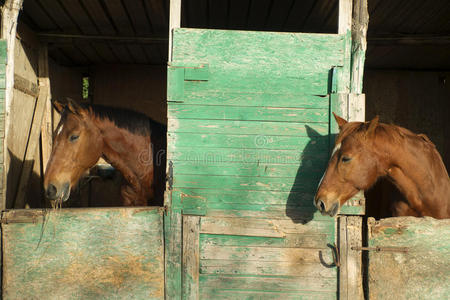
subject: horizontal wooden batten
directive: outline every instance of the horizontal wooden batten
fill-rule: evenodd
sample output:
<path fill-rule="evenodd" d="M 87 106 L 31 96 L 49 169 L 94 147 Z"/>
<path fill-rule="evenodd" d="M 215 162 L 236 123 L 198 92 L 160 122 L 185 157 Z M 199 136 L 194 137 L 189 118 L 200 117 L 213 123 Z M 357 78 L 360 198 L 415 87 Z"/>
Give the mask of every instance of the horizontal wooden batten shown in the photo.
<path fill-rule="evenodd" d="M 314 196 L 314 191 L 303 193 L 291 191 L 259 191 L 255 190 L 251 191 L 233 190 L 229 187 L 225 187 L 220 189 L 194 188 L 175 188 L 173 191 L 174 196 L 178 196 L 182 198 L 182 201 L 186 201 L 190 198 L 195 199 L 206 199 L 211 203 L 235 204 L 256 205 L 280 205 L 285 206 L 290 197 L 296 201 L 290 205 L 298 205 L 299 207 L 312 206 L 312 200 Z"/>
<path fill-rule="evenodd" d="M 188 104 L 204 105 L 239 106 L 277 107 L 296 108 L 324 108 L 328 109 L 330 100 L 329 95 L 323 96 L 308 94 L 292 94 L 292 92 L 288 94 L 255 92 L 232 91 L 228 92 L 214 88 L 208 89 L 203 86 L 199 89 L 201 83 L 194 81 L 186 81 L 184 84 L 184 96 L 183 103 Z M 169 105 L 171 105 L 170 100 L 169 98 Z"/>
<path fill-rule="evenodd" d="M 177 132 L 219 134 L 259 134 L 273 136 L 319 136 L 328 135 L 329 131 L 329 127 L 328 122 L 324 123 L 314 123 L 300 122 L 296 123 L 290 122 L 260 121 L 244 121 L 222 120 L 179 119 L 168 119 L 168 132 Z"/>
<path fill-rule="evenodd" d="M 276 275 L 285 277 L 286 276 L 311 277 L 317 280 L 324 278 L 332 279 L 337 277 L 337 272 L 336 268 L 325 268 L 315 263 L 271 262 L 246 261 L 244 264 L 242 261 L 209 259 L 200 261 L 200 273 L 204 275 L 233 275 L 239 277 L 236 275 L 249 276 L 272 276 Z"/>
<path fill-rule="evenodd" d="M 277 150 L 257 149 L 209 148 L 177 147 L 173 150 L 169 145 L 169 149 L 167 157 L 168 160 L 177 161 L 192 161 L 198 164 L 214 164 L 226 162 L 234 162 L 268 164 L 294 164 L 300 167 L 303 165 L 323 168 L 328 160 L 328 153 L 321 152 L 317 153 L 311 153 L 305 154 L 300 151 L 294 150 Z"/>
<path fill-rule="evenodd" d="M 262 277 L 244 276 L 228 276 L 206 275 L 201 274 L 200 277 L 200 284 L 203 288 L 208 287 L 220 287 L 224 289 L 232 289 L 256 291 L 312 291 L 331 292 L 335 291 L 336 279 L 330 278 L 323 278 L 307 277 L 303 278 L 293 277 L 286 277 L 282 278 L 274 276 L 272 277 L 266 276 Z"/>
<path fill-rule="evenodd" d="M 300 180 L 293 178 L 267 177 L 249 177 L 227 176 L 195 175 L 178 175 L 174 178 L 173 187 L 176 188 L 201 188 L 220 189 L 224 187 L 236 190 L 251 190 L 274 191 L 292 191 L 307 192 L 313 190 L 317 187 L 320 177 L 312 177 L 314 178 L 305 177 Z"/>
<path fill-rule="evenodd" d="M 275 219 L 273 220 L 257 218 L 237 218 L 215 217 L 201 217 L 200 233 L 236 235 L 275 237 L 284 237 L 288 234 L 303 234 L 307 235 L 324 234 L 330 234 L 334 233 L 334 219 L 330 218 L 322 220 L 313 220 L 303 224 L 291 219 Z M 325 244 L 319 248 L 326 248 Z"/>
<path fill-rule="evenodd" d="M 290 248 L 294 247 L 313 248 L 324 248 L 329 243 L 334 243 L 334 236 L 326 233 L 306 235 L 308 234 L 287 233 L 282 237 L 271 237 L 253 236 L 231 235 L 209 234 L 200 234 L 200 244 L 207 244 L 219 246 L 238 246 L 242 245 L 264 247 L 272 247 L 281 248 L 286 247 Z"/>
<path fill-rule="evenodd" d="M 325 169 L 325 164 L 322 166 L 317 166 L 312 164 L 308 167 L 306 164 L 302 166 L 293 164 L 281 164 L 259 163 L 236 163 L 232 162 L 204 163 L 198 163 L 190 161 L 173 161 L 173 173 L 176 175 L 205 175 L 228 176 L 242 176 L 267 177 L 300 178 L 305 176 L 312 177 L 322 176 Z"/>
<path fill-rule="evenodd" d="M 181 146 L 188 147 L 186 146 L 199 147 L 234 148 L 257 149 L 271 149 L 284 150 L 291 149 L 302 150 L 308 147 L 315 152 L 322 151 L 328 154 L 329 142 L 328 136 L 311 138 L 303 137 L 279 136 L 271 136 L 262 134 L 250 135 L 240 134 L 242 135 L 191 133 L 180 133 L 174 134 L 169 132 L 167 137 L 168 139 L 168 145 L 174 148 Z"/>
<path fill-rule="evenodd" d="M 247 107 L 199 105 L 175 104 L 168 105 L 168 118 L 189 119 L 231 120 L 254 121 L 269 121 L 292 122 L 316 122 L 329 123 L 329 109 L 314 109 L 292 108 L 266 107 Z"/>
<path fill-rule="evenodd" d="M 248 261 L 273 262 L 285 262 L 308 263 L 317 263 L 326 262 L 330 264 L 333 264 L 332 250 L 303 248 L 277 248 L 257 247 L 235 246 L 218 246 L 200 245 L 200 259 L 235 260 L 244 263 Z"/>
<path fill-rule="evenodd" d="M 254 299 L 277 300 L 281 299 L 286 300 L 300 300 L 304 299 L 325 300 L 336 300 L 336 292 L 329 292 L 307 291 L 253 291 L 245 289 L 240 290 L 232 289 L 224 289 L 219 287 L 213 288 L 206 287 L 204 288 L 200 288 L 200 299 L 218 299 L 225 300 L 248 299 Z"/>

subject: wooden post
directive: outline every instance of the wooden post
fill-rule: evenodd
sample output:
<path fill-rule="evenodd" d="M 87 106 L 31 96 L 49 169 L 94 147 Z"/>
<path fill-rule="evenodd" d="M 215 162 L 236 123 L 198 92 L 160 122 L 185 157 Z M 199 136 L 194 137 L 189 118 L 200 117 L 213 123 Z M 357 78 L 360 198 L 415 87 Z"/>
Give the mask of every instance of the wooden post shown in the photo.
<path fill-rule="evenodd" d="M 48 66 L 48 52 L 46 46 L 41 46 L 39 50 L 39 96 L 38 96 L 35 109 L 27 147 L 25 154 L 25 158 L 20 177 L 17 193 L 14 204 L 14 208 L 23 208 L 25 205 L 25 200 L 28 183 L 33 167 L 35 154 L 38 153 L 39 140 L 42 124 L 43 117 L 45 112 L 47 102 L 49 101 L 49 89 Z"/>
<path fill-rule="evenodd" d="M 53 137 L 52 114 L 51 95 L 48 65 L 48 48 L 46 44 L 41 47 L 40 53 L 41 51 L 46 58 L 39 59 L 39 87 L 47 90 L 47 98 L 45 101 L 44 115 L 41 127 L 41 133 L 42 155 L 42 166 L 43 174 L 40 175 L 43 177 L 47 166 L 47 164 L 51 154 Z"/>
<path fill-rule="evenodd" d="M 200 267 L 199 239 L 199 232 L 200 216 L 183 216 L 183 246 L 182 271 L 183 293 L 183 299 L 189 299 L 194 300 L 199 299 L 199 271 Z"/>
<path fill-rule="evenodd" d="M 181 26 L 181 0 L 170 0 L 170 6 L 169 27 L 169 52 L 168 59 L 169 57 L 169 62 L 172 61 L 172 47 L 173 29 L 182 27 Z"/>
<path fill-rule="evenodd" d="M 340 216 L 338 219 L 338 242 L 340 262 L 339 271 L 339 299 L 344 300 L 352 300 L 363 299 L 362 270 L 362 258 L 361 251 L 354 249 L 362 247 L 362 217 L 358 216 Z"/>
<path fill-rule="evenodd" d="M 3 173 L 8 175 L 9 167 L 9 158 L 7 148 L 7 141 L 9 125 L 10 122 L 9 117 L 10 108 L 12 101 L 14 85 L 14 60 L 17 23 L 17 19 L 21 8 L 23 0 L 6 0 L 2 8 L 1 14 L 2 14 L 1 38 L 7 40 L 7 52 L 6 73 L 5 102 L 4 106 L 5 110 L 5 130 L 3 148 L 4 161 Z M 6 208 L 6 191 L 7 183 L 6 185 L 7 175 L 4 175 L 2 181 L 1 211 Z"/>
<path fill-rule="evenodd" d="M 351 92 L 357 94 L 362 94 L 362 84 L 365 58 L 365 54 L 367 47 L 367 41 L 366 41 L 369 18 L 367 4 L 367 0 L 355 0 L 353 9 L 352 26 L 352 58 L 351 81 Z"/>

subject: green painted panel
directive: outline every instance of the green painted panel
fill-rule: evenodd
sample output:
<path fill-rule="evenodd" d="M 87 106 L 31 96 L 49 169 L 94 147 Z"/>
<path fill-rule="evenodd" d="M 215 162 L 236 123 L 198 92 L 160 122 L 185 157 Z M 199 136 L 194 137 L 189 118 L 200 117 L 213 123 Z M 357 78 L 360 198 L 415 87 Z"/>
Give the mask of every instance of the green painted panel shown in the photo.
<path fill-rule="evenodd" d="M 168 106 L 168 118 L 187 119 L 207 119 L 230 120 L 253 121 L 272 121 L 295 122 L 328 122 L 329 116 L 329 109 L 314 109 L 292 108 L 262 107 L 250 107 L 220 106 L 198 105 L 172 104 Z"/>
<path fill-rule="evenodd" d="M 294 178 L 264 177 L 214 176 L 210 175 L 177 175 L 174 179 L 174 187 L 201 188 L 219 189 L 225 187 L 229 187 L 233 189 L 244 190 L 254 190 L 277 191 L 300 191 L 305 192 L 309 191 L 317 186 L 318 178 L 303 177 L 301 181 Z"/>
<path fill-rule="evenodd" d="M 336 299 L 336 292 L 321 292 L 299 291 L 290 291 L 282 292 L 241 290 L 231 289 L 209 288 L 200 288 L 200 295 L 201 299 L 218 299 L 227 300 L 254 299 L 277 300 L 281 299 L 286 300 L 325 300 Z"/>
<path fill-rule="evenodd" d="M 228 134 L 253 134 L 275 136 L 312 136 L 327 135 L 329 128 L 328 121 L 325 123 L 307 123 L 303 122 L 299 123 L 283 122 L 269 122 L 271 121 L 261 122 L 256 121 L 208 120 L 182 119 L 169 119 L 168 130 L 170 132 L 212 133 L 213 134 L 221 133 Z"/>
<path fill-rule="evenodd" d="M 179 204 L 177 201 L 180 197 L 175 197 L 171 204 L 172 205 L 168 212 L 164 217 L 165 256 L 165 280 L 166 299 L 181 299 L 182 277 L 181 271 L 182 267 L 182 218 L 180 209 L 178 208 Z M 169 191 L 170 196 L 171 198 L 171 193 Z"/>
<path fill-rule="evenodd" d="M 6 64 L 7 62 L 7 41 L 3 39 L 1 40 L 0 41 L 0 64 Z"/>
<path fill-rule="evenodd" d="M 3 299 L 89 299 L 126 299 L 132 294 L 135 299 L 164 299 L 163 231 L 162 210 L 153 208 L 120 208 L 90 209 L 64 209 L 56 211 L 28 210 L 18 210 L 7 212 L 3 218 L 8 224 L 2 224 L 3 244 Z"/>
<path fill-rule="evenodd" d="M 213 105 L 247 106 L 262 107 L 286 107 L 309 108 L 323 108 L 328 109 L 329 105 L 329 96 L 321 96 L 301 93 L 295 94 L 295 90 L 285 94 L 277 93 L 250 92 L 238 91 L 223 91 L 213 87 L 209 88 L 201 83 L 186 81 L 184 84 L 184 91 L 185 91 L 183 103 L 188 104 Z"/>
<path fill-rule="evenodd" d="M 270 78 L 276 75 L 288 77 L 310 72 L 328 71 L 333 66 L 343 65 L 345 36 L 333 34 L 316 34 L 263 32 L 196 29 L 179 28 L 174 30 L 173 53 L 173 61 L 189 63 L 208 63 L 212 73 L 214 65 L 222 65 L 227 74 L 232 74 L 235 70 L 243 77 L 247 77 L 251 74 L 258 74 L 262 77 Z"/>
<path fill-rule="evenodd" d="M 309 234 L 311 235 L 301 234 L 301 235 L 293 233 L 294 234 L 286 234 L 286 236 L 281 238 L 274 237 L 247 236 L 212 234 L 200 234 L 200 243 L 205 245 L 226 246 L 233 246 L 246 245 L 250 247 L 254 246 L 263 247 L 273 247 L 277 248 L 284 247 L 294 247 L 317 248 L 326 248 L 327 243 L 334 243 L 334 236 L 325 233 L 317 234 Z M 203 262 L 205 266 L 207 262 Z"/>
<path fill-rule="evenodd" d="M 275 164 L 253 163 L 235 163 L 231 162 L 213 163 L 198 163 L 190 161 L 174 161 L 174 175 L 211 175 L 246 176 L 269 177 L 289 177 L 293 178 L 299 176 L 304 176 L 317 178 L 318 181 L 324 172 L 325 164 L 321 167 L 315 164 L 307 165 L 306 164 L 300 168 L 299 164 Z"/>
<path fill-rule="evenodd" d="M 421 218 L 405 217 L 384 219 L 377 221 L 368 219 L 369 247 L 393 247 L 392 251 L 369 251 L 369 299 L 450 299 L 450 287 L 449 283 L 450 273 L 450 219 L 444 220 L 438 220 L 428 217 Z M 399 247 L 408 247 L 408 252 L 395 251 Z"/>
<path fill-rule="evenodd" d="M 323 152 L 303 154 L 301 151 L 291 150 L 278 150 L 256 149 L 208 148 L 178 147 L 174 149 L 169 146 L 168 159 L 174 161 L 178 160 L 189 161 L 194 161 L 198 163 L 208 163 L 237 162 L 248 163 L 271 164 L 295 164 L 300 167 L 302 163 L 308 166 L 312 166 L 323 167 L 328 160 L 328 152 Z"/>

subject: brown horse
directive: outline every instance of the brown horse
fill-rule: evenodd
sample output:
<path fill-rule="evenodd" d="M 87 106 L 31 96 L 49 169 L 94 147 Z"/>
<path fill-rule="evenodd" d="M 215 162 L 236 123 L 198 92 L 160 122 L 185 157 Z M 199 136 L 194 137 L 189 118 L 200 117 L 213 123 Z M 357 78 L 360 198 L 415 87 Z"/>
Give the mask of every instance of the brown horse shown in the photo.
<path fill-rule="evenodd" d="M 432 142 L 424 134 L 416 134 L 404 128 L 398 126 L 379 123 L 378 116 L 369 122 L 349 122 L 334 114 L 340 132 L 336 139 L 335 146 L 326 171 L 319 185 L 314 201 L 315 205 L 323 215 L 335 216 L 339 210 L 340 206 L 359 191 L 368 189 L 381 177 L 385 176 L 394 184 L 405 197 L 406 202 L 397 202 L 393 209 L 393 216 L 429 216 L 437 218 L 450 218 L 450 179 L 441 157 Z"/>
<path fill-rule="evenodd" d="M 147 205 L 149 200 L 154 199 L 156 205 L 161 205 L 165 183 L 165 126 L 155 122 L 141 114 L 125 110 L 93 105 L 82 105 L 70 100 L 64 105 L 59 102 L 54 102 L 54 106 L 61 116 L 54 140 L 52 152 L 48 162 L 44 178 L 45 195 L 49 199 L 66 201 L 69 197 L 71 189 L 85 172 L 90 168 L 102 157 L 114 167 L 121 172 L 127 183 L 121 187 L 121 196 L 124 206 L 130 206 Z"/>

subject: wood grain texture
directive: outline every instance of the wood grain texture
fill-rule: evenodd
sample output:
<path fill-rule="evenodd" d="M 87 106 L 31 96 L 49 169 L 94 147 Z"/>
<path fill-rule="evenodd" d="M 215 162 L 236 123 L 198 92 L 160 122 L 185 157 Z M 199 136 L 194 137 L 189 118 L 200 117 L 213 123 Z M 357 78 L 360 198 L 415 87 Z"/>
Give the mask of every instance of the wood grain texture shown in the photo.
<path fill-rule="evenodd" d="M 405 217 L 400 217 L 379 220 L 369 219 L 368 223 L 369 247 L 407 247 L 409 252 L 383 251 L 377 252 L 369 251 L 369 266 L 368 275 L 369 295 L 370 299 L 447 299 L 450 293 L 448 281 L 450 277 L 450 220 L 438 220 L 428 217 L 421 218 Z"/>
<path fill-rule="evenodd" d="M 199 267 L 200 256 L 199 249 L 199 235 L 200 217 L 196 216 L 183 216 L 183 268 L 182 272 L 183 286 L 183 299 L 199 299 Z"/>
<path fill-rule="evenodd" d="M 57 211 L 27 210 L 18 210 L 7 212 L 4 217 L 8 223 L 2 224 L 4 257 L 3 264 L 3 299 L 31 299 L 51 297 L 61 299 L 113 299 L 134 297 L 144 299 L 164 299 L 163 231 L 162 210 L 153 208 L 109 208 L 107 209 L 65 209 Z"/>

